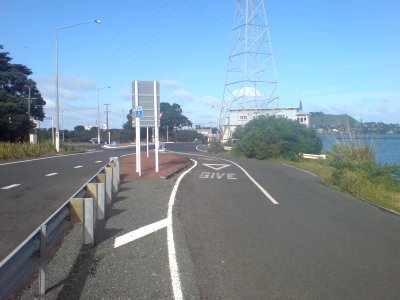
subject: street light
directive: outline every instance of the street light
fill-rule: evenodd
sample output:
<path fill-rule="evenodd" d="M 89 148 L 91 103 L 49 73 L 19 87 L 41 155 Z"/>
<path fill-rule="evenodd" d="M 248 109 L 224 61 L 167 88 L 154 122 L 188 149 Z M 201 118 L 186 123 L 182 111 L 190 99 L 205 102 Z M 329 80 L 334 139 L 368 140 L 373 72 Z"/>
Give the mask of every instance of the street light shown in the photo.
<path fill-rule="evenodd" d="M 93 22 L 97 24 L 101 23 L 101 20 L 93 20 L 75 24 L 56 28 L 56 150 L 58 153 L 60 149 L 59 128 L 59 85 L 58 66 L 58 32 L 61 30 L 86 24 L 93 23 Z"/>
<path fill-rule="evenodd" d="M 108 88 L 110 88 L 110 86 L 104 86 L 106 87 L 102 87 L 97 89 L 98 91 L 98 144 L 100 144 L 100 99 L 99 101 L 100 95 L 100 90 Z"/>

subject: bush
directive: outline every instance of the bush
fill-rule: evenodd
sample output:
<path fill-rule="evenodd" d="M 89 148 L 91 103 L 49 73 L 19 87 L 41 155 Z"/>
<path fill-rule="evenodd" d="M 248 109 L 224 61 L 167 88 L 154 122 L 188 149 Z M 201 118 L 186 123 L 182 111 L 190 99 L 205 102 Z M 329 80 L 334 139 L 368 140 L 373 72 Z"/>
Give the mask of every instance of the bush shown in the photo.
<path fill-rule="evenodd" d="M 207 147 L 207 151 L 211 153 L 219 153 L 224 151 L 224 147 L 223 146 L 219 140 L 213 140 L 209 143 L 209 147 Z"/>
<path fill-rule="evenodd" d="M 297 160 L 300 153 L 308 153 L 319 154 L 322 149 L 322 143 L 314 130 L 306 127 L 295 121 L 281 118 L 260 116 L 246 124 L 243 128 L 239 128 L 234 134 L 234 138 L 240 139 L 234 148 L 234 155 L 243 156 L 250 158 L 265 159 L 282 157 Z"/>

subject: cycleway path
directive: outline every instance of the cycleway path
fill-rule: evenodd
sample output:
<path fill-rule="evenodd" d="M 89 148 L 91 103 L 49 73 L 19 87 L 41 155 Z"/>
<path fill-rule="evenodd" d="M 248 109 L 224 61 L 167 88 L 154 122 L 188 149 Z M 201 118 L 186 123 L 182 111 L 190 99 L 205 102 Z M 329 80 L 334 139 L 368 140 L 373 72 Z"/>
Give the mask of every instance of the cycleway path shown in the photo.
<path fill-rule="evenodd" d="M 191 167 L 169 180 L 156 180 L 152 179 L 123 181 L 106 221 L 97 225 L 96 248 L 82 248 L 78 226 L 68 235 L 48 267 L 47 299 L 292 299 L 400 299 L 400 236 L 400 218 L 357 199 L 336 192 L 325 186 L 315 177 L 305 172 L 284 166 L 247 160 L 230 159 L 192 152 L 183 155 L 193 160 Z M 20 299 L 32 299 L 38 290 L 35 282 L 20 295 Z"/>

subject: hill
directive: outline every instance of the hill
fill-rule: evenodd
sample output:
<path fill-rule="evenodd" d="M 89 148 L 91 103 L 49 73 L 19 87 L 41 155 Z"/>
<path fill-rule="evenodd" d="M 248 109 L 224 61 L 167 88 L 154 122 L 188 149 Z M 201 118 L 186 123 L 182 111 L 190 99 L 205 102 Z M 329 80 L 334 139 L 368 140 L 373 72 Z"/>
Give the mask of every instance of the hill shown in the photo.
<path fill-rule="evenodd" d="M 330 131 L 335 130 L 343 130 L 351 128 L 352 129 L 356 129 L 361 127 L 361 123 L 353 118 L 345 114 L 341 115 L 325 114 L 321 112 L 310 112 L 310 125 L 312 128 L 325 130 Z"/>

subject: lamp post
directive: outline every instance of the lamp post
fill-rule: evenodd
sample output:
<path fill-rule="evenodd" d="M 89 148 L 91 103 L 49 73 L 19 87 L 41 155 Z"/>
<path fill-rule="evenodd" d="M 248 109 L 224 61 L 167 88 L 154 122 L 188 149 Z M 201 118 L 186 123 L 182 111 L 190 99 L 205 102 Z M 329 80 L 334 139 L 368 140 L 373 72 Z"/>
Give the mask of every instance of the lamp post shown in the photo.
<path fill-rule="evenodd" d="M 58 153 L 60 149 L 59 128 L 59 84 L 58 63 L 58 32 L 61 30 L 86 24 L 93 23 L 93 22 L 97 24 L 101 23 L 101 20 L 90 20 L 92 21 L 88 21 L 62 27 L 56 28 L 56 138 L 55 136 L 56 142 L 56 150 Z"/>
<path fill-rule="evenodd" d="M 110 88 L 110 86 L 104 86 L 106 87 L 102 87 L 97 89 L 98 91 L 98 144 L 100 144 L 100 116 L 100 90 L 108 88 Z"/>

